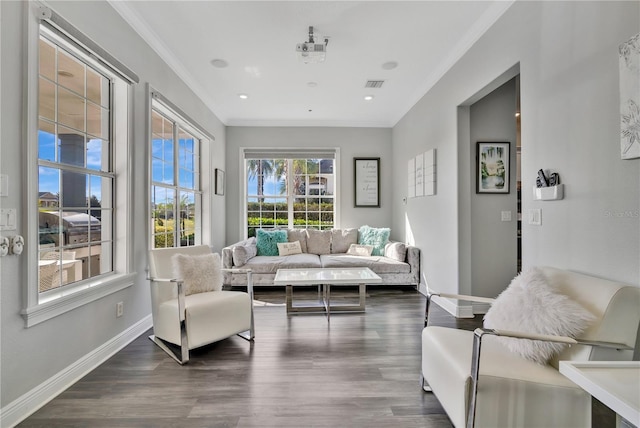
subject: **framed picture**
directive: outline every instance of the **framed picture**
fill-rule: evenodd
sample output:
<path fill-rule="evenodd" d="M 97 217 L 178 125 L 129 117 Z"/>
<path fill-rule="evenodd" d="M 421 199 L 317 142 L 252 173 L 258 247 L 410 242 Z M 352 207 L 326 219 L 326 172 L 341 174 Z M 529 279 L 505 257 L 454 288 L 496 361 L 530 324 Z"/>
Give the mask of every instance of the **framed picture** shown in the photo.
<path fill-rule="evenodd" d="M 223 170 L 215 168 L 215 194 L 218 195 L 224 195 L 225 177 L 225 173 Z"/>
<path fill-rule="evenodd" d="M 477 184 L 476 193 L 481 194 L 485 193 L 492 194 L 506 194 L 510 193 L 510 142 L 478 142 L 476 156 L 476 178 Z"/>
<path fill-rule="evenodd" d="M 379 172 L 380 164 L 380 157 L 375 158 L 354 158 L 354 173 L 355 207 L 380 207 L 380 176 Z"/>
<path fill-rule="evenodd" d="M 620 92 L 621 139 L 621 159 L 631 159 L 640 158 L 640 33 L 619 46 Z"/>

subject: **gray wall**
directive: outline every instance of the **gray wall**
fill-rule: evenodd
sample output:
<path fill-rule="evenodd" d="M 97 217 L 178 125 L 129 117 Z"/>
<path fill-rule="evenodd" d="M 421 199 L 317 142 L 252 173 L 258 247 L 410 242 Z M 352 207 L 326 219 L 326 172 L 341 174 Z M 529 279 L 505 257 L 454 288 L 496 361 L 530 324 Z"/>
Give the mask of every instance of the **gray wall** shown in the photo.
<path fill-rule="evenodd" d="M 150 314 L 148 283 L 145 278 L 147 244 L 145 231 L 148 227 L 147 191 L 146 82 L 150 83 L 217 138 L 212 149 L 218 160 L 212 167 L 224 167 L 225 128 L 215 116 L 154 52 L 120 17 L 107 2 L 55 2 L 51 4 L 56 11 L 140 76 L 141 84 L 135 85 L 133 99 L 134 119 L 132 128 L 133 198 L 133 238 L 134 268 L 137 272 L 136 285 L 27 329 L 20 312 L 23 307 L 22 290 L 25 286 L 26 257 L 5 257 L 0 259 L 1 267 L 0 277 L 1 293 L 0 320 L 1 330 L 1 407 L 6 405 L 80 359 Z M 26 2 L 0 2 L 2 23 L 0 27 L 2 60 L 1 81 L 1 145 L 0 172 L 9 176 L 9 196 L 0 198 L 2 208 L 18 208 L 18 227 L 16 231 L 1 233 L 6 236 L 25 233 L 26 227 L 24 223 L 25 189 L 21 184 L 23 165 L 21 149 L 25 141 L 22 125 L 23 103 L 23 75 L 34 72 L 23 68 L 24 6 Z M 224 223 L 224 207 L 223 198 L 214 199 L 213 218 Z M 118 300 L 124 302 L 124 317 L 115 319 L 115 304 Z M 223 238 L 217 231 L 213 231 L 209 241 L 221 248 Z"/>
<path fill-rule="evenodd" d="M 439 291 L 472 292 L 471 261 L 476 255 L 471 248 L 471 218 L 464 202 L 470 198 L 471 145 L 457 143 L 470 139 L 469 131 L 459 123 L 469 122 L 469 110 L 465 103 L 501 75 L 519 64 L 521 92 L 521 111 L 523 212 L 536 208 L 542 208 L 542 226 L 523 225 L 523 266 L 550 265 L 619 280 L 638 285 L 640 278 L 640 159 L 621 161 L 619 135 L 618 45 L 640 31 L 640 4 L 636 2 L 516 2 L 393 128 L 394 182 L 399 189 L 406 185 L 406 162 L 412 156 L 431 147 L 438 148 L 438 193 L 436 197 L 411 199 L 406 206 L 394 203 L 392 227 L 412 236 L 423 251 L 423 271 L 429 286 Z M 565 199 L 561 201 L 532 201 L 532 190 L 539 167 L 558 171 L 565 186 Z"/>
<path fill-rule="evenodd" d="M 482 296 L 496 296 L 517 273 L 517 221 L 516 150 L 516 80 L 515 77 L 470 106 L 470 157 L 471 173 L 470 188 L 471 248 L 471 264 L 472 294 Z M 474 189 L 476 188 L 476 142 L 510 142 L 510 194 L 477 194 Z M 501 211 L 510 211 L 513 219 L 509 222 L 501 222 Z"/>
<path fill-rule="evenodd" d="M 242 216 L 243 203 L 240 199 L 242 180 L 240 173 L 240 149 L 250 147 L 303 148 L 324 147 L 340 149 L 339 169 L 340 177 L 339 187 L 340 227 L 358 227 L 365 224 L 375 227 L 388 227 L 391 223 L 391 210 L 393 205 L 398 202 L 391 180 L 392 175 L 391 152 L 391 130 L 386 128 L 321 128 L 299 127 L 228 127 L 226 156 L 227 174 L 227 244 L 231 244 L 243 238 L 243 226 L 239 224 Z M 381 208 L 354 208 L 353 157 L 380 157 Z M 396 231 L 392 229 L 392 237 Z"/>

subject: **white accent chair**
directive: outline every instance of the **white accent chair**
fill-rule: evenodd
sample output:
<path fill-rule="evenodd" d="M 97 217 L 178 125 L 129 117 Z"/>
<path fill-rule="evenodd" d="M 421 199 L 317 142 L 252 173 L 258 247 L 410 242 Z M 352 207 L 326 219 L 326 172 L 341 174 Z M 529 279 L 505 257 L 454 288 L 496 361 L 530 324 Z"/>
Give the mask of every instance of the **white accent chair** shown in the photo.
<path fill-rule="evenodd" d="M 242 270 L 247 276 L 247 292 L 239 291 L 211 291 L 194 294 L 185 295 L 182 278 L 174 278 L 172 257 L 176 254 L 195 256 L 212 253 L 210 247 L 203 245 L 198 246 L 156 249 L 149 250 L 149 274 L 154 334 L 148 337 L 179 363 L 184 364 L 189 361 L 189 350 L 227 338 L 236 334 L 249 341 L 254 341 L 253 294 L 252 270 L 233 269 L 237 272 Z"/>
<path fill-rule="evenodd" d="M 443 293 L 429 293 L 425 313 L 425 327 L 422 333 L 422 368 L 421 385 L 424 390 L 433 392 L 456 427 L 581 427 L 591 427 L 591 396 L 558 372 L 558 360 L 584 361 L 597 360 L 632 360 L 640 321 L 640 288 L 616 282 L 554 268 L 541 268 L 550 283 L 558 287 L 559 291 L 582 305 L 595 315 L 596 319 L 578 339 L 560 336 L 537 335 L 479 328 L 473 332 L 428 325 L 429 304 L 434 296 L 487 303 L 494 299 Z M 569 346 L 547 365 L 538 364 L 511 352 L 497 340 L 496 336 L 527 338 L 568 344 Z"/>

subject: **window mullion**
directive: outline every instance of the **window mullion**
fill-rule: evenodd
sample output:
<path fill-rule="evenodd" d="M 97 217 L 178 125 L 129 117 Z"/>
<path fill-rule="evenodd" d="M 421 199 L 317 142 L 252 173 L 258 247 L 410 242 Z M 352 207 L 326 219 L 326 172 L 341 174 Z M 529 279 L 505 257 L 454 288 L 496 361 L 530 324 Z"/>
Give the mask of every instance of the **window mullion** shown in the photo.
<path fill-rule="evenodd" d="M 180 246 L 178 238 L 180 235 L 180 212 L 179 207 L 180 199 L 179 172 L 179 143 L 178 138 L 179 134 L 178 125 L 175 121 L 172 122 L 173 128 L 173 148 L 174 154 L 173 158 L 174 180 L 174 193 L 173 216 L 174 221 L 173 238 L 174 246 Z"/>

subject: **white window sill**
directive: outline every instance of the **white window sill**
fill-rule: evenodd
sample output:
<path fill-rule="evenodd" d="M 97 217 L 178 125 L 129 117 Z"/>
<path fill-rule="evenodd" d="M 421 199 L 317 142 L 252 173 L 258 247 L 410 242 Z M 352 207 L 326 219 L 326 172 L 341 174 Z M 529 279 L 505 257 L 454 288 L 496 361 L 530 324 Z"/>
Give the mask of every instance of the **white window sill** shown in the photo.
<path fill-rule="evenodd" d="M 34 306 L 28 307 L 21 312 L 25 320 L 25 326 L 28 328 L 84 305 L 126 288 L 134 284 L 135 273 L 129 274 L 117 274 L 108 276 L 84 285 L 80 285 L 71 289 L 65 291 L 66 295 L 55 298 L 50 298 Z"/>

